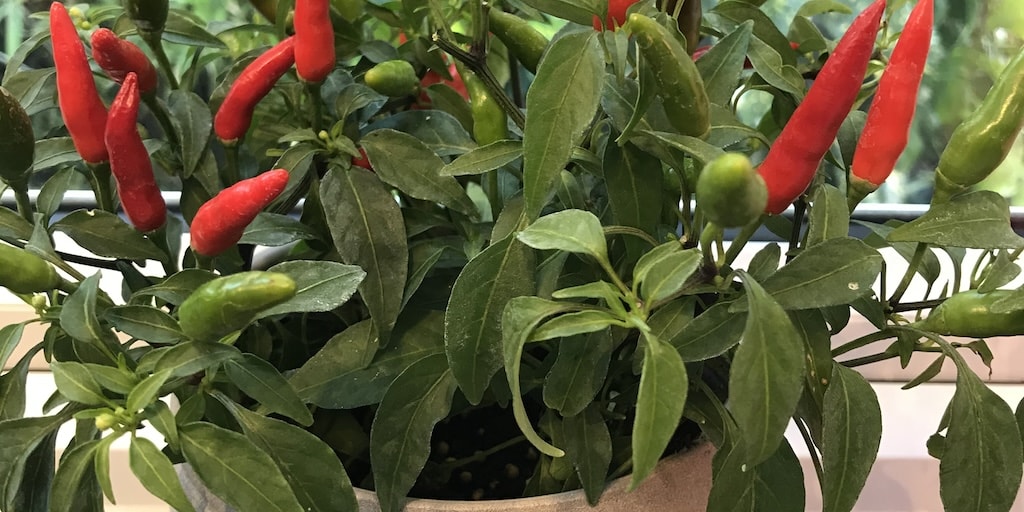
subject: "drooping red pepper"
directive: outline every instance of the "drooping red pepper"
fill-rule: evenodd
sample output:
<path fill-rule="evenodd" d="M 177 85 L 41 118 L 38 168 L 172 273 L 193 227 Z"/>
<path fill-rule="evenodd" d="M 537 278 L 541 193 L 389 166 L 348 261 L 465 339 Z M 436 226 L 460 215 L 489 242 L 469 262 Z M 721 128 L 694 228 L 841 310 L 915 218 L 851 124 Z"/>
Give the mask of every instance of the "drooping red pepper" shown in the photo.
<path fill-rule="evenodd" d="M 358 149 L 360 156 L 358 157 L 352 157 L 351 161 L 352 165 L 364 168 L 364 169 L 373 170 L 372 166 L 369 161 L 367 155 L 365 151 L 361 146 Z"/>
<path fill-rule="evenodd" d="M 295 49 L 295 63 L 298 76 L 306 82 L 315 83 L 322 82 L 335 68 L 336 60 L 333 29 L 330 16 L 330 0 L 296 0 L 294 11 Z"/>
<path fill-rule="evenodd" d="M 190 227 L 192 248 L 195 253 L 210 257 L 216 256 L 234 246 L 241 238 L 245 229 L 262 209 L 271 203 L 284 189 L 288 182 L 289 174 L 287 170 L 275 169 L 263 173 L 255 177 L 242 180 L 227 188 L 201 206 L 194 217 Z"/>
<path fill-rule="evenodd" d="M 933 23 L 933 0 L 920 0 L 912 11 L 894 48 L 873 100 L 854 155 L 848 189 L 848 195 L 851 207 L 878 188 L 890 174 L 907 143 L 910 126 L 915 111 L 918 90 L 923 74 L 930 46 Z"/>
<path fill-rule="evenodd" d="M 765 160 L 758 169 L 765 181 L 769 192 L 769 199 L 765 212 L 777 215 L 784 211 L 810 184 L 825 153 L 829 148 L 857 97 L 871 56 L 886 0 L 876 0 L 855 19 L 823 66 L 811 88 L 771 147 Z"/>
<path fill-rule="evenodd" d="M 214 130 L 220 140 L 225 144 L 234 144 L 248 131 L 256 105 L 269 93 L 275 84 L 295 63 L 295 41 L 293 36 L 282 41 L 258 57 L 244 69 L 231 86 L 214 119 Z"/>
<path fill-rule="evenodd" d="M 158 82 L 157 70 L 145 53 L 134 43 L 120 38 L 110 30 L 103 27 L 95 31 L 91 38 L 93 60 L 117 83 L 123 83 L 128 73 L 133 72 L 137 75 L 140 94 L 148 94 L 156 89 Z"/>
<path fill-rule="evenodd" d="M 129 72 L 111 106 L 106 124 L 104 136 L 110 159 L 111 171 L 117 183 L 117 191 L 123 208 L 130 221 L 137 230 L 144 232 L 152 231 L 162 226 L 166 219 L 166 206 L 154 176 L 151 160 L 137 128 L 137 121 L 140 99 L 140 89 L 137 76 L 134 72 Z"/>
<path fill-rule="evenodd" d="M 98 93 L 84 47 L 78 35 L 77 30 L 64 5 L 55 1 L 50 8 L 50 29 L 56 75 L 59 107 L 65 124 L 76 149 L 80 156 L 88 163 L 99 163 L 108 160 L 106 147 L 104 143 L 104 129 L 107 117 L 107 110 Z"/>

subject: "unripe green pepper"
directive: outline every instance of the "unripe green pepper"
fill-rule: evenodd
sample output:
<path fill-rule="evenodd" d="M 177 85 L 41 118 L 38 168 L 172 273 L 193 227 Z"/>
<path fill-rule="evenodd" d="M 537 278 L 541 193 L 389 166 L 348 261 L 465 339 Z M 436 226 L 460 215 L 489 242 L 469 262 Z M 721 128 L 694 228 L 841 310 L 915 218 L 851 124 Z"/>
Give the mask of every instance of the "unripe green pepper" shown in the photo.
<path fill-rule="evenodd" d="M 528 70 L 532 73 L 536 73 L 537 67 L 544 51 L 548 43 L 548 39 L 525 20 L 515 15 L 496 8 L 491 8 L 488 13 L 491 32 L 501 40 L 511 54 Z"/>
<path fill-rule="evenodd" d="M 951 196 L 964 191 L 986 178 L 1005 159 L 1024 123 L 1024 49 L 1010 61 L 977 109 L 955 129 L 939 160 L 935 176 L 935 189 L 931 204 L 939 204 L 947 201 Z"/>
<path fill-rule="evenodd" d="M 747 156 L 740 153 L 726 153 L 707 164 L 698 177 L 695 194 L 697 204 L 708 219 L 723 228 L 732 228 L 746 226 L 759 218 L 767 203 L 768 193 L 764 180 L 754 168 Z"/>
<path fill-rule="evenodd" d="M 0 87 L 0 180 L 14 186 L 25 186 L 34 160 L 34 134 L 30 118 L 20 103 L 6 88 Z"/>
<path fill-rule="evenodd" d="M 15 293 L 24 294 L 29 294 L 48 291 L 57 288 L 61 282 L 61 278 L 50 264 L 41 258 L 22 249 L 0 243 L 0 287 L 6 288 Z"/>
<path fill-rule="evenodd" d="M 181 329 L 190 338 L 201 341 L 215 341 L 232 332 L 240 330 L 250 324 L 258 313 L 283 302 L 294 296 L 296 292 L 296 284 L 287 274 L 265 271 L 248 271 L 214 279 L 198 287 L 178 308 L 178 318 Z"/>
<path fill-rule="evenodd" d="M 457 64 L 457 69 L 465 84 L 468 93 L 473 120 L 473 135 L 477 143 L 482 146 L 508 138 L 507 117 L 505 112 L 479 77 L 469 70 L 464 68 L 461 64 Z"/>
<path fill-rule="evenodd" d="M 169 0 L 124 0 L 124 7 L 128 16 L 134 23 L 143 37 L 150 37 L 162 33 L 168 17 Z"/>
<path fill-rule="evenodd" d="M 998 336 L 1010 336 L 1024 334 L 1024 310 L 997 313 L 992 311 L 992 305 L 1011 294 L 1011 290 L 997 290 L 982 294 L 974 290 L 954 294 L 930 312 L 925 319 L 912 325 L 920 329 L 944 335 L 984 338 Z"/>
<path fill-rule="evenodd" d="M 669 30 L 650 17 L 637 13 L 629 15 L 628 23 L 624 28 L 634 35 L 641 52 L 653 71 L 669 122 L 681 134 L 705 139 L 710 130 L 710 103 L 703 81 L 695 64 L 683 44 L 678 41 Z"/>
<path fill-rule="evenodd" d="M 364 78 L 365 84 L 378 93 L 391 97 L 401 97 L 415 94 L 419 86 L 419 80 L 414 69 L 410 63 L 404 60 L 391 60 L 379 63 L 365 73 Z"/>

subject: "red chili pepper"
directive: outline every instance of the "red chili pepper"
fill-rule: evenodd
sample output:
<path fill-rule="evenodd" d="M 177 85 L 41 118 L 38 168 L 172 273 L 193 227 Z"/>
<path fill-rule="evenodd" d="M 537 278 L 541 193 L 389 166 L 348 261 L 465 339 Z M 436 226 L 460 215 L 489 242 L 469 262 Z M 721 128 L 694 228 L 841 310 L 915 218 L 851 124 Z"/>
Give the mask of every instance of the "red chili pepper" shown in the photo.
<path fill-rule="evenodd" d="M 239 241 L 245 229 L 262 209 L 271 203 L 284 189 L 288 182 L 289 174 L 286 169 L 274 169 L 249 179 L 242 180 L 227 188 L 201 206 L 194 217 L 190 228 L 191 236 L 191 247 L 195 253 L 210 257 L 215 256 L 229 249 Z"/>
<path fill-rule="evenodd" d="M 116 82 L 123 83 L 129 72 L 134 72 L 138 77 L 138 86 L 141 94 L 148 94 L 156 89 L 158 82 L 158 77 L 156 68 L 146 55 L 138 46 L 131 42 L 120 38 L 111 30 L 104 28 L 100 28 L 93 33 L 91 39 L 93 60 Z"/>
<path fill-rule="evenodd" d="M 609 0 L 608 3 L 607 15 L 602 26 L 602 21 L 600 17 L 594 15 L 592 23 L 594 30 L 600 31 L 605 29 L 612 30 L 625 23 L 627 16 L 627 9 L 639 0 Z"/>
<path fill-rule="evenodd" d="M 306 82 L 317 83 L 321 82 L 332 72 L 336 64 L 335 57 L 334 33 L 330 16 L 330 0 L 296 0 L 294 11 L 295 49 L 295 63 L 298 76 Z"/>
<path fill-rule="evenodd" d="M 117 190 L 123 209 L 131 222 L 137 230 L 144 232 L 152 231 L 162 226 L 166 219 L 166 206 L 154 176 L 151 160 L 137 129 L 137 119 L 140 99 L 140 89 L 137 76 L 134 72 L 129 72 L 111 106 L 106 124 L 104 136 L 110 159 L 111 171 L 117 183 Z"/>
<path fill-rule="evenodd" d="M 933 0 L 920 0 L 912 11 L 896 44 L 869 110 L 864 129 L 860 137 L 853 159 L 848 193 L 853 205 L 879 187 L 891 173 L 896 162 L 907 144 L 910 125 L 915 112 L 917 96 L 930 46 L 933 23 Z"/>
<path fill-rule="evenodd" d="M 282 41 L 258 57 L 244 69 L 231 86 L 215 117 L 214 130 L 220 140 L 226 144 L 233 144 L 245 135 L 251 123 L 255 106 L 268 94 L 275 84 L 291 67 L 295 62 L 295 42 L 293 36 Z"/>
<path fill-rule="evenodd" d="M 765 212 L 777 215 L 784 211 L 810 184 L 825 153 L 829 148 L 857 97 L 871 56 L 886 0 L 876 0 L 856 18 L 822 68 L 811 88 L 771 147 L 765 160 L 758 169 L 765 181 L 769 192 L 769 200 Z"/>
<path fill-rule="evenodd" d="M 50 9 L 50 26 L 56 75 L 59 107 L 65 124 L 77 151 L 86 162 L 93 163 L 105 162 L 108 158 L 107 150 L 103 140 L 107 111 L 98 93 L 82 42 L 79 38 L 77 30 L 64 5 L 58 2 L 53 2 Z"/>
<path fill-rule="evenodd" d="M 353 157 L 351 161 L 352 165 L 364 168 L 369 170 L 373 170 L 365 151 L 362 147 L 358 148 L 360 155 L 359 157 Z"/>

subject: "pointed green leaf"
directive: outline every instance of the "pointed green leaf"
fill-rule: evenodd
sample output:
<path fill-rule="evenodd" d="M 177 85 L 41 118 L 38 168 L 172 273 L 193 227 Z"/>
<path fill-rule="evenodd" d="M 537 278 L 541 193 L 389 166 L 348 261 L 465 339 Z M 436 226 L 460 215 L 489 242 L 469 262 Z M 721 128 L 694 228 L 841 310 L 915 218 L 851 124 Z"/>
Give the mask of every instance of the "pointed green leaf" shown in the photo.
<path fill-rule="evenodd" d="M 544 403 L 552 409 L 560 412 L 564 418 L 578 415 L 591 404 L 605 382 L 614 345 L 610 332 L 606 329 L 584 335 L 567 337 L 558 342 L 558 354 L 545 380 L 543 394 Z"/>
<path fill-rule="evenodd" d="M 601 222 L 595 215 L 589 212 L 580 210 L 565 210 L 542 217 L 525 229 L 517 234 L 519 241 L 535 249 L 548 250 L 559 250 L 588 255 L 600 261 L 607 261 L 607 247 Z"/>
<path fill-rule="evenodd" d="M 931 207 L 926 213 L 917 219 L 893 230 L 888 237 L 889 242 L 921 242 L 943 246 L 985 249 L 1017 249 L 1024 248 L 1024 240 L 1011 229 L 1009 208 L 1005 199 L 994 191 L 978 191 L 953 197 L 948 202 Z"/>
<path fill-rule="evenodd" d="M 502 366 L 501 331 L 501 313 L 510 299 L 533 293 L 536 262 L 533 250 L 511 236 L 493 244 L 475 257 L 465 266 L 454 284 L 445 315 L 445 348 L 454 377 L 470 402 L 475 404 L 480 402 L 493 377 Z"/>
<path fill-rule="evenodd" d="M 129 465 L 132 471 L 146 490 L 166 503 L 179 512 L 191 512 L 195 510 L 185 494 L 172 464 L 165 454 L 160 451 L 153 442 L 148 439 L 140 437 L 133 437 L 129 449 Z"/>
<path fill-rule="evenodd" d="M 131 412 L 136 412 L 150 405 L 159 397 L 161 388 L 170 376 L 170 370 L 165 370 L 151 375 L 134 387 L 127 397 L 125 409 Z"/>
<path fill-rule="evenodd" d="M 190 341 L 174 346 L 160 356 L 153 369 L 154 373 L 166 370 L 170 371 L 169 379 L 190 375 L 218 365 L 224 362 L 242 357 L 242 353 L 235 347 L 222 344 Z"/>
<path fill-rule="evenodd" d="M 845 237 L 848 233 L 850 220 L 849 207 L 847 203 L 846 194 L 830 184 L 824 184 L 815 190 L 811 198 L 812 204 L 810 212 L 807 239 L 807 245 L 811 246 L 826 240 Z"/>
<path fill-rule="evenodd" d="M 531 336 L 529 341 L 538 341 L 572 336 L 600 331 L 614 325 L 625 327 L 626 323 L 610 311 L 599 309 L 594 309 L 569 313 L 555 317 L 536 328 Z"/>
<path fill-rule="evenodd" d="M 87 405 L 103 405 L 113 403 L 104 396 L 100 386 L 84 364 L 75 362 L 53 362 L 50 366 L 58 391 L 69 400 Z"/>
<path fill-rule="evenodd" d="M 95 478 L 93 471 L 95 457 L 102 441 L 94 440 L 77 445 L 62 456 L 53 481 L 50 499 L 51 503 L 51 512 L 81 512 L 81 509 L 77 508 L 81 488 L 94 484 Z"/>
<path fill-rule="evenodd" d="M 448 415 L 456 387 L 456 383 L 445 356 L 438 354 L 420 360 L 410 366 L 392 383 L 377 409 L 370 435 L 370 456 L 373 469 L 375 489 L 383 512 L 399 512 L 404 506 L 404 499 L 415 482 L 430 453 L 430 441 L 434 425 Z"/>
<path fill-rule="evenodd" d="M 477 175 L 500 168 L 522 157 L 523 151 L 522 142 L 517 140 L 501 140 L 476 148 L 469 152 L 462 155 L 440 169 L 440 176 Z"/>
<path fill-rule="evenodd" d="M 22 481 L 14 498 L 14 503 L 7 509 L 22 512 L 51 512 L 49 498 L 55 471 L 55 445 L 57 437 L 57 431 L 49 433 L 35 448 L 25 461 Z"/>
<path fill-rule="evenodd" d="M 553 185 L 559 173 L 569 161 L 574 147 L 579 145 L 597 110 L 601 95 L 604 61 L 595 33 L 591 31 L 579 31 L 554 40 L 547 49 L 526 98 L 527 111 L 531 113 L 523 136 L 524 158 L 524 182 L 525 210 L 528 220 L 536 219 L 554 191 Z"/>
<path fill-rule="evenodd" d="M 721 39 L 695 62 L 702 78 L 711 103 L 718 105 L 729 105 L 737 86 L 743 67 L 751 37 L 753 25 L 752 20 L 740 24 L 737 28 Z"/>
<path fill-rule="evenodd" d="M 293 419 L 304 426 L 312 425 L 313 416 L 288 382 L 272 364 L 252 354 L 244 354 L 242 358 L 227 361 L 224 368 L 229 378 L 243 392 L 273 412 L 278 413 Z"/>
<path fill-rule="evenodd" d="M 351 298 L 366 275 L 360 267 L 328 261 L 289 261 L 272 266 L 267 270 L 286 274 L 295 281 L 297 289 L 296 295 L 284 302 L 261 312 L 256 318 L 264 318 L 274 315 L 295 312 L 327 312 L 343 305 Z"/>
<path fill-rule="evenodd" d="M 699 361 L 709 359 L 723 353 L 739 343 L 744 333 L 745 324 L 749 321 L 746 312 L 730 312 L 732 303 L 723 302 L 714 305 L 696 317 L 688 325 L 684 323 L 685 329 L 680 328 L 672 331 L 672 336 L 666 340 L 678 350 L 685 361 Z"/>
<path fill-rule="evenodd" d="M 621 147 L 617 144 L 608 143 L 606 147 L 603 168 L 609 203 L 615 224 L 633 227 L 655 236 L 661 218 L 661 208 L 654 206 L 663 204 L 662 166 L 659 160 L 629 143 Z M 641 240 L 629 240 L 627 244 L 638 245 L 637 251 L 643 248 Z"/>
<path fill-rule="evenodd" d="M 595 506 L 605 486 L 612 456 L 612 441 L 608 427 L 600 411 L 598 404 L 594 403 L 582 413 L 564 418 L 563 427 L 566 455 L 575 469 L 590 505 Z"/>
<path fill-rule="evenodd" d="M 104 314 L 104 318 L 109 321 L 116 329 L 133 337 L 146 340 L 147 342 L 169 344 L 176 343 L 184 338 L 177 321 L 164 311 L 153 307 L 147 306 L 126 305 L 110 308 Z"/>
<path fill-rule="evenodd" d="M 653 470 L 675 432 L 681 419 L 688 389 L 688 383 L 686 367 L 678 352 L 657 338 L 645 333 L 644 358 L 635 418 L 633 428 L 632 449 L 633 471 L 629 489 L 635 489 Z"/>
<path fill-rule="evenodd" d="M 60 311 L 60 327 L 71 337 L 84 342 L 100 345 L 111 340 L 113 333 L 103 327 L 98 318 L 97 301 L 99 290 L 99 274 L 97 273 L 82 281 L 74 292 L 69 295 Z"/>
<path fill-rule="evenodd" d="M 97 256 L 130 259 L 163 261 L 168 257 L 151 240 L 136 230 L 115 214 L 98 210 L 76 210 L 55 223 L 52 229 L 65 233 L 77 243 Z"/>
<path fill-rule="evenodd" d="M 825 512 L 852 511 L 877 455 L 882 432 L 881 411 L 874 391 L 869 383 L 858 373 L 839 364 L 834 364 L 824 401 L 823 435 L 821 443 L 823 471 L 823 499 Z"/>

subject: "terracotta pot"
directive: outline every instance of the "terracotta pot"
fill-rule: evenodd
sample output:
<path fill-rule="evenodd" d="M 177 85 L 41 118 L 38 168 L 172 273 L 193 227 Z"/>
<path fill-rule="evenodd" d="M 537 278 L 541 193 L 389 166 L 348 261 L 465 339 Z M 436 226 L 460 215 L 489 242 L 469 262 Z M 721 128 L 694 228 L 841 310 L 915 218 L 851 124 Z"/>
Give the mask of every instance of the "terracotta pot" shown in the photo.
<path fill-rule="evenodd" d="M 665 458 L 646 481 L 633 492 L 627 492 L 629 477 L 620 478 L 609 484 L 596 507 L 589 507 L 582 491 L 573 491 L 544 496 L 504 500 L 466 501 L 454 501 L 423 499 L 414 499 L 407 502 L 404 512 L 640 512 L 704 512 L 706 508 L 712 480 L 711 463 L 715 449 L 709 442 L 685 452 Z M 182 465 L 177 469 L 186 493 L 199 512 L 236 512 L 207 490 L 188 466 Z M 374 492 L 355 489 L 361 512 L 381 512 Z"/>

